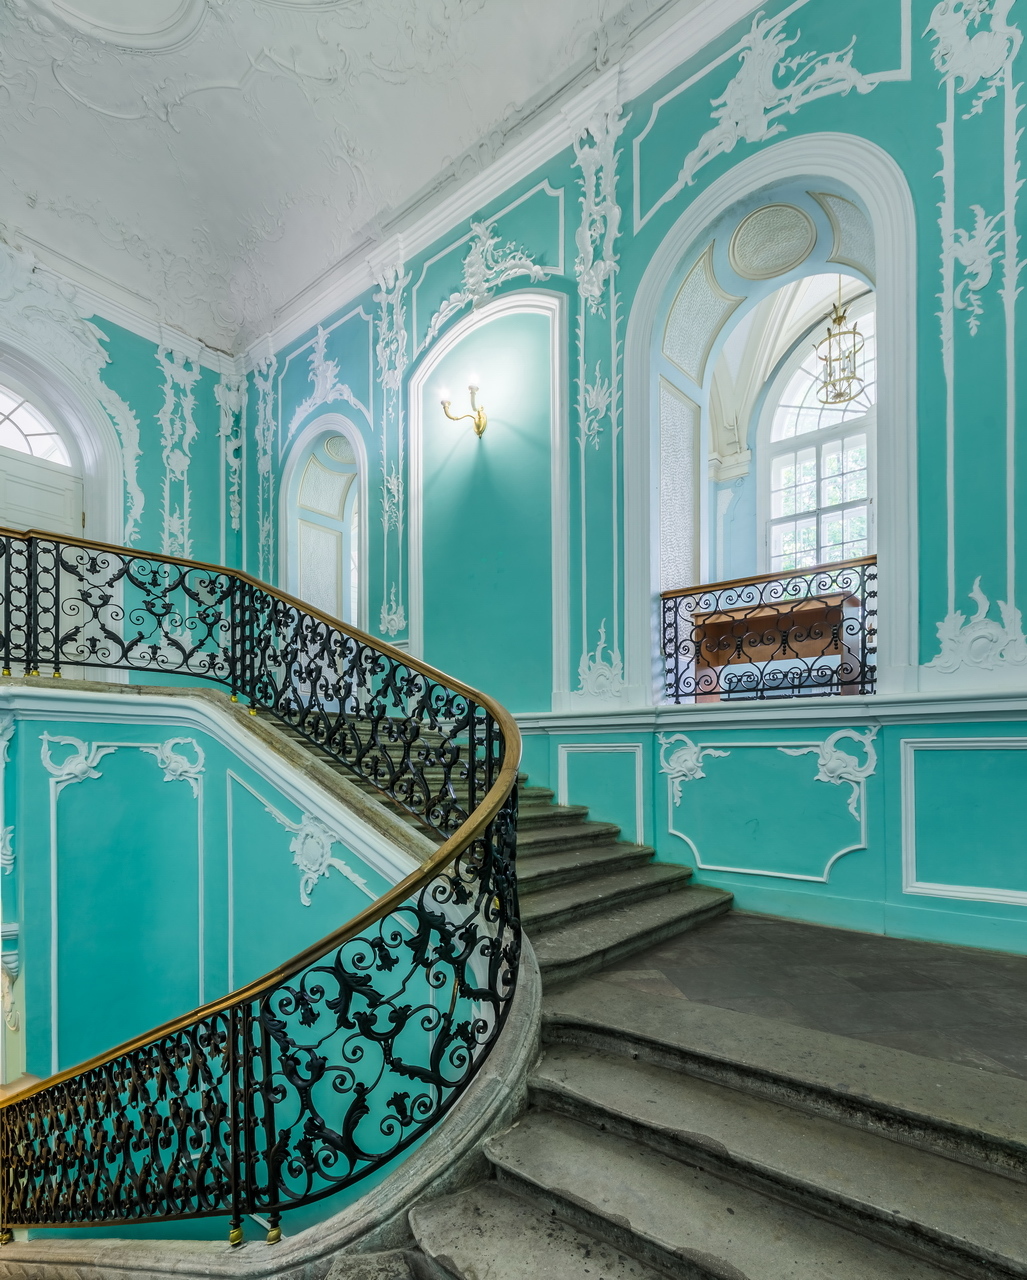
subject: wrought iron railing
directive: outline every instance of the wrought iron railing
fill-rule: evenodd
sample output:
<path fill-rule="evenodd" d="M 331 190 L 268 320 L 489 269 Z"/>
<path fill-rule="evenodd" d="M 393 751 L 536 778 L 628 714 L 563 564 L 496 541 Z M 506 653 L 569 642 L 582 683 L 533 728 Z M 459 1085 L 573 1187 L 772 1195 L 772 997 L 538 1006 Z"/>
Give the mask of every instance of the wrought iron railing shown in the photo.
<path fill-rule="evenodd" d="M 667 700 L 675 703 L 759 699 L 789 696 L 873 693 L 876 677 L 877 579 L 876 556 L 662 593 L 662 638 L 665 661 Z"/>
<path fill-rule="evenodd" d="M 76 539 L 0 530 L 0 653 L 5 674 L 52 675 L 98 668 L 213 681 L 257 712 L 266 711 L 421 818 L 444 841 L 429 861 L 337 931 L 250 985 L 0 1102 L 0 1228 L 5 1242 L 14 1228 L 121 1224 L 227 1214 L 232 1244 L 241 1242 L 243 1215 L 266 1217 L 270 1244 L 280 1238 L 281 1212 L 328 1196 L 374 1173 L 431 1130 L 465 1090 L 500 1033 L 514 993 L 521 945 L 514 866 L 519 734 L 509 714 L 487 697 L 404 654 L 240 572 Z"/>

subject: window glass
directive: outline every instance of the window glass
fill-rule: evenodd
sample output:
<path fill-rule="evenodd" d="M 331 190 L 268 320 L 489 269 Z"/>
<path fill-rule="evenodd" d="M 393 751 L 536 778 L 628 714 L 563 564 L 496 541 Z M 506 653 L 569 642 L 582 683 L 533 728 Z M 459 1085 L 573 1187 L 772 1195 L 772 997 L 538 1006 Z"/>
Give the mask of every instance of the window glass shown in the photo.
<path fill-rule="evenodd" d="M 876 341 L 874 312 L 870 312 L 854 322 L 865 343 L 856 360 L 856 371 L 865 384 L 861 395 L 843 405 L 822 405 L 818 398 L 821 363 L 811 341 L 808 354 L 788 382 L 774 414 L 771 432 L 771 441 L 784 440 L 811 432 L 834 428 L 866 414 L 876 401 Z"/>
<path fill-rule="evenodd" d="M 0 446 L 65 466 L 71 466 L 71 460 L 64 442 L 54 428 L 37 410 L 21 397 L 0 386 Z"/>

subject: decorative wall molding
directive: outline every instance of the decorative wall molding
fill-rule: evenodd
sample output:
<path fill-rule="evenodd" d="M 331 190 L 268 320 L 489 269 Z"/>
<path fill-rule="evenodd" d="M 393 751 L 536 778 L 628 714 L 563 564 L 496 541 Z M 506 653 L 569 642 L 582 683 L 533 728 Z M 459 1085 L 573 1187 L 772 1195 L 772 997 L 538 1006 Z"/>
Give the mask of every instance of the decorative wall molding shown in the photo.
<path fill-rule="evenodd" d="M 658 734 L 658 742 L 660 746 L 660 769 L 668 778 L 674 806 L 680 803 L 683 783 L 707 777 L 701 763 L 708 757 L 727 757 L 730 752 L 698 745 L 684 733 L 668 736 Z M 668 750 L 672 747 L 676 748 L 668 755 Z"/>
<path fill-rule="evenodd" d="M 115 745 L 89 744 L 73 736 L 51 735 L 45 731 L 41 736 L 41 762 L 50 775 L 54 794 L 58 795 L 67 785 L 101 777 L 101 772 L 97 766 L 102 758 L 118 749 Z M 51 751 L 51 744 L 72 748 L 71 753 L 59 761 L 54 760 Z"/>
<path fill-rule="evenodd" d="M 188 475 L 192 446 L 197 434 L 195 419 L 195 387 L 201 372 L 198 363 L 187 355 L 168 347 L 159 346 L 156 357 L 164 379 L 164 400 L 157 418 L 161 431 L 161 444 L 164 473 L 162 485 L 162 549 L 163 553 L 192 558 L 191 515 L 191 496 Z"/>
<path fill-rule="evenodd" d="M 16 855 L 13 848 L 13 837 L 14 829 L 13 825 L 5 825 L 0 832 L 0 867 L 5 875 L 12 873 L 16 862 Z"/>
<path fill-rule="evenodd" d="M 599 624 L 596 650 L 583 654 L 578 666 L 579 692 L 603 700 L 620 697 L 623 685 L 623 664 L 618 650 L 608 651 L 606 644 L 606 618 Z"/>
<path fill-rule="evenodd" d="M 818 771 L 814 780 L 837 785 L 845 782 L 852 788 L 848 803 L 849 811 L 856 820 L 862 822 L 862 813 L 865 800 L 865 780 L 876 772 L 877 757 L 873 742 L 878 732 L 876 725 L 862 734 L 850 729 L 841 729 L 832 734 L 820 745 L 795 748 L 787 747 L 778 748 L 783 754 L 797 756 L 813 753 L 817 755 Z M 837 744 L 843 739 L 855 741 L 862 746 L 865 758 L 861 764 L 858 758 L 841 750 Z"/>
<path fill-rule="evenodd" d="M 277 428 L 274 410 L 274 381 L 277 364 L 275 355 L 268 355 L 258 362 L 253 371 L 254 388 L 256 395 L 256 413 L 254 427 L 254 437 L 256 449 L 257 493 L 258 576 L 269 581 L 275 563 L 274 478 L 272 470 L 274 442 Z"/>
<path fill-rule="evenodd" d="M 319 325 L 309 357 L 311 391 L 294 411 L 282 442 L 283 450 L 288 446 L 298 428 L 311 413 L 320 408 L 341 401 L 349 404 L 360 413 L 369 426 L 373 426 L 369 410 L 356 396 L 350 387 L 341 381 L 339 361 L 327 358 L 326 351 L 328 333 Z"/>
<path fill-rule="evenodd" d="M 185 737 L 173 737 L 160 744 L 140 747 L 143 752 L 154 756 L 163 772 L 165 781 L 187 781 L 194 796 L 199 798 L 201 777 L 205 770 L 205 754 L 196 739 Z M 187 746 L 192 749 L 193 759 L 173 749 L 178 746 Z"/>
<path fill-rule="evenodd" d="M 969 594 L 976 606 L 976 612 L 968 620 L 962 611 L 953 611 L 936 625 L 940 651 L 926 666 L 947 675 L 955 674 L 963 668 L 976 668 L 986 672 L 1020 670 L 1027 666 L 1027 639 L 1024 634 L 1021 611 L 1004 601 L 998 601 L 1001 622 L 990 617 L 990 602 L 981 589 L 981 579 L 978 575 Z"/>
<path fill-rule="evenodd" d="M 404 530 L 405 520 L 404 480 L 406 440 L 406 414 L 402 391 L 405 372 L 409 363 L 405 292 L 412 279 L 401 261 L 382 267 L 378 277 L 378 290 L 372 295 L 377 307 L 375 352 L 377 376 L 381 389 L 381 520 L 383 532 L 382 568 L 382 599 L 379 621 L 379 632 L 393 639 L 406 629 L 407 621 L 401 595 L 403 579 L 405 544 Z M 394 556 L 400 585 L 390 577 L 390 560 Z M 389 458 L 390 438 L 394 452 L 391 462 Z"/>
<path fill-rule="evenodd" d="M 878 729 L 872 728 L 862 734 L 846 729 L 831 735 L 823 742 L 814 743 L 737 741 L 697 744 L 683 734 L 670 738 L 660 735 L 661 751 L 660 768 L 668 777 L 667 827 L 669 833 L 685 842 L 694 856 L 697 867 L 703 870 L 815 883 L 827 883 L 834 865 L 848 854 L 866 849 L 868 829 L 865 792 L 866 780 L 876 770 L 876 754 L 871 744 Z M 682 784 L 707 776 L 702 766 L 704 758 L 726 758 L 736 752 L 745 750 L 776 751 L 789 755 L 817 754 L 819 769 L 814 781 L 851 784 L 854 792 L 847 802 L 848 812 L 859 825 L 859 838 L 826 856 L 823 872 L 819 875 L 780 871 L 775 869 L 714 863 L 705 858 L 694 840 L 676 826 L 676 812 L 683 798 Z M 837 742 L 843 738 L 852 738 L 863 744 L 867 760 L 861 765 L 856 758 L 838 749 Z M 668 758 L 665 751 L 677 740 L 683 744 Z"/>
<path fill-rule="evenodd" d="M 778 14 L 768 17 L 761 10 L 735 47 L 683 81 L 654 104 L 647 124 L 634 141 L 634 223 L 636 234 L 663 207 L 693 183 L 698 172 L 714 158 L 732 152 L 738 143 L 763 144 L 786 130 L 783 120 L 796 114 L 805 104 L 838 94 L 869 93 L 882 82 L 911 78 L 912 0 L 902 0 L 901 63 L 897 69 L 865 75 L 852 65 L 856 37 L 843 49 L 821 55 L 808 50 L 800 54 L 788 54 L 801 38 L 800 31 L 790 37 L 786 23 L 810 0 L 796 0 Z M 683 159 L 677 179 L 642 213 L 642 147 L 657 123 L 662 108 L 733 57 L 738 57 L 739 69 L 720 94 L 710 101 L 713 125 Z"/>
<path fill-rule="evenodd" d="M 1002 903 L 1017 906 L 1027 906 L 1027 891 L 963 884 L 951 884 L 920 881 L 917 864 L 916 813 L 916 780 L 915 775 L 916 753 L 923 751 L 1027 750 L 1027 738 L 1003 737 L 925 738 L 901 739 L 901 785 L 903 894 L 989 903 Z"/>
<path fill-rule="evenodd" d="M 557 804 L 566 805 L 576 803 L 570 795 L 569 780 L 569 761 L 571 755 L 627 754 L 634 759 L 634 784 L 635 824 L 634 843 L 644 844 L 646 840 L 646 803 L 644 757 L 644 743 L 604 742 L 584 743 L 560 743 L 557 748 Z"/>
<path fill-rule="evenodd" d="M 622 115 L 622 107 L 618 104 L 597 113 L 573 140 L 574 164 L 581 172 L 581 220 L 575 235 L 577 254 L 574 267 L 579 293 L 593 313 L 603 314 L 606 288 L 617 269 L 616 241 L 620 233 L 621 210 L 616 198 L 617 164 L 620 153 L 617 148 L 617 142 L 630 117 Z"/>
<path fill-rule="evenodd" d="M 213 390 L 220 411 L 219 438 L 221 445 L 220 462 L 221 524 L 221 564 L 227 564 L 227 528 L 237 533 L 241 530 L 243 471 L 243 435 L 246 400 L 246 378 L 231 374 L 223 374 Z"/>

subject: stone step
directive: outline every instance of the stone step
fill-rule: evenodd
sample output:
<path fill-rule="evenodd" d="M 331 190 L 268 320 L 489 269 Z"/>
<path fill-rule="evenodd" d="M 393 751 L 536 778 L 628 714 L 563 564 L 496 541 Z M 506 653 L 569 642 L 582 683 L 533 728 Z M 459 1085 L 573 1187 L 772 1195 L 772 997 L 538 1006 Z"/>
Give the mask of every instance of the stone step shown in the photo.
<path fill-rule="evenodd" d="M 546 827 L 526 831 L 518 836 L 518 856 L 523 859 L 542 854 L 562 852 L 572 849 L 591 847 L 598 845 L 608 845 L 616 842 L 620 834 L 620 828 L 613 824 L 597 822 L 579 822 L 568 826 Z"/>
<path fill-rule="evenodd" d="M 409 1214 L 411 1228 L 432 1276 L 438 1280 L 666 1280 L 665 1272 L 658 1272 L 588 1234 L 574 1229 L 534 1202 L 489 1181 L 458 1194 L 417 1204 Z"/>
<path fill-rule="evenodd" d="M 644 866 L 586 878 L 571 884 L 522 895 L 520 899 L 520 915 L 522 923 L 533 939 L 544 933 L 614 908 L 624 908 L 634 903 L 656 901 L 662 896 L 682 889 L 693 875 L 689 868 L 663 863 L 650 863 Z"/>
<path fill-rule="evenodd" d="M 1027 1186 L 879 1136 L 644 1062 L 569 1045 L 549 1047 L 530 1082 L 530 1097 L 536 1107 L 592 1125 L 796 1206 L 968 1277 L 1027 1277 Z"/>
<path fill-rule="evenodd" d="M 687 885 L 679 891 L 646 901 L 608 910 L 552 932 L 543 932 L 533 943 L 547 991 L 555 985 L 574 980 L 696 926 L 730 909 L 732 894 L 711 887 Z"/>
<path fill-rule="evenodd" d="M 571 824 L 580 824 L 587 820 L 589 809 L 584 806 L 561 806 L 546 802 L 520 800 L 518 808 L 518 831 L 534 830 L 545 827 L 565 826 Z"/>
<path fill-rule="evenodd" d="M 646 1146 L 550 1112 L 530 1112 L 517 1126 L 484 1144 L 500 1184 L 531 1197 L 577 1229 L 594 1234 L 625 1253 L 683 1280 L 899 1280 L 951 1280 L 951 1274 L 745 1187 L 683 1164 Z"/>
<path fill-rule="evenodd" d="M 519 782 L 519 798 L 522 803 L 533 802 L 545 803 L 554 800 L 555 794 L 551 789 L 538 786 L 529 786 Z"/>
<path fill-rule="evenodd" d="M 643 1060 L 901 1142 L 1023 1183 L 1027 1182 L 1027 1082 L 849 1038 L 650 992 L 641 1000 L 637 990 L 619 983 L 586 981 L 544 998 L 544 1037 L 548 1044 L 573 1044 Z M 550 938 L 543 935 L 535 951 L 543 953 Z M 690 889 L 665 901 L 671 902 L 698 890 Z"/>
<path fill-rule="evenodd" d="M 650 847 L 625 843 L 615 844 L 532 857 L 522 862 L 518 861 L 518 880 L 522 893 L 526 894 L 578 881 L 592 875 L 602 875 L 647 864 L 653 858 L 653 851 Z"/>

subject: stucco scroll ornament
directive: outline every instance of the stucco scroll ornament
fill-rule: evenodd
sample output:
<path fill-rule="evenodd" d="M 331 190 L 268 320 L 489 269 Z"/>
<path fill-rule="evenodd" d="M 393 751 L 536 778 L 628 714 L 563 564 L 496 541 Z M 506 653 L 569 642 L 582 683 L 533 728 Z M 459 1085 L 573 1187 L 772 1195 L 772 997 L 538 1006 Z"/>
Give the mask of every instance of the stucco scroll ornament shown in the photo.
<path fill-rule="evenodd" d="M 957 91 L 962 94 L 973 90 L 984 81 L 984 86 L 977 94 L 965 118 L 980 114 L 985 103 L 996 96 L 1006 64 L 1019 52 L 1023 37 L 1021 31 L 1007 20 L 1014 0 L 942 0 L 934 8 L 925 32 L 936 40 L 932 57 L 936 68 L 946 79 L 959 79 Z M 990 19 L 988 28 L 978 29 L 985 16 Z"/>
<path fill-rule="evenodd" d="M 1002 622 L 989 618 L 990 602 L 981 589 L 978 575 L 969 594 L 976 604 L 976 613 L 968 620 L 962 612 L 954 611 L 936 625 L 941 650 L 926 666 L 951 675 L 963 666 L 977 667 L 989 671 L 1004 665 L 1020 667 L 1027 663 L 1027 641 L 1024 637 L 1021 611 L 1003 601 L 997 601 Z"/>
<path fill-rule="evenodd" d="M 578 693 L 606 699 L 620 696 L 624 684 L 622 659 L 617 646 L 608 651 L 606 641 L 606 618 L 599 626 L 597 648 L 592 652 L 583 654 L 579 663 L 578 675 L 580 683 Z M 609 656 L 603 656 L 607 651 Z"/>
<path fill-rule="evenodd" d="M 341 381 L 339 361 L 327 358 L 326 349 L 328 333 L 319 325 L 309 359 L 311 390 L 307 397 L 299 404 L 292 415 L 286 435 L 286 444 L 291 439 L 304 419 L 315 410 L 325 405 L 341 401 L 348 403 L 360 413 L 370 425 L 371 419 L 368 409 L 356 396 L 350 387 Z"/>
<path fill-rule="evenodd" d="M 669 736 L 659 734 L 661 772 L 668 776 L 672 790 L 672 797 L 675 805 L 680 804 L 682 783 L 707 777 L 702 764 L 706 757 L 725 758 L 731 753 L 723 750 L 701 746 L 682 733 Z M 675 749 L 668 754 L 671 747 Z"/>
<path fill-rule="evenodd" d="M 76 737 L 51 735 L 45 731 L 41 736 L 41 760 L 44 767 L 50 774 L 58 790 L 69 784 L 102 777 L 97 765 L 104 756 L 115 751 L 117 747 L 88 744 Z M 72 747 L 72 752 L 62 761 L 55 761 L 50 750 L 51 744 Z"/>
<path fill-rule="evenodd" d="M 222 443 L 222 454 L 228 475 L 228 506 L 231 528 L 237 532 L 241 527 L 242 425 L 246 395 L 246 386 L 244 378 L 226 374 L 215 387 L 215 395 L 220 411 L 219 437 Z"/>
<path fill-rule="evenodd" d="M 18 1032 L 20 1025 L 20 1017 L 14 998 L 13 985 L 20 971 L 20 959 L 17 951 L 4 951 L 0 957 L 0 985 L 2 989 L 0 996 L 4 1021 L 9 1030 Z"/>
<path fill-rule="evenodd" d="M 832 734 L 820 745 L 798 748 L 778 748 L 784 755 L 799 756 L 813 753 L 817 754 L 818 772 L 814 780 L 839 785 L 846 782 L 852 788 L 847 807 L 854 818 L 861 821 L 859 803 L 865 780 L 876 772 L 877 757 L 873 742 L 879 730 L 875 726 L 862 734 L 850 729 L 842 729 Z M 837 744 L 845 738 L 861 744 L 866 759 L 861 763 L 858 758 L 840 749 Z"/>
<path fill-rule="evenodd" d="M 768 18 L 760 11 L 740 44 L 740 69 L 719 98 L 711 99 L 712 117 L 717 123 L 706 132 L 684 161 L 676 184 L 677 190 L 693 182 L 699 170 L 715 158 L 731 152 L 739 142 L 760 144 L 785 131 L 781 117 L 794 114 L 804 105 L 832 95 L 871 92 L 876 83 L 852 66 L 855 36 L 844 49 L 820 55 L 811 51 L 789 57 L 785 55 L 801 38 L 801 32 L 789 39 L 784 18 Z"/>
<path fill-rule="evenodd" d="M 165 553 L 188 557 L 192 555 L 191 526 L 191 495 L 188 477 L 192 447 L 198 432 L 195 420 L 195 387 L 201 372 L 197 360 L 160 345 L 157 352 L 157 361 L 164 377 L 164 400 L 157 419 L 161 429 L 162 457 L 165 469 L 162 490 L 162 549 Z"/>
<path fill-rule="evenodd" d="M 365 880 L 355 874 L 345 862 L 332 856 L 332 850 L 337 838 L 323 822 L 308 814 L 304 814 L 299 824 L 283 823 L 295 833 L 289 847 L 293 855 L 293 863 L 302 873 L 300 885 L 300 901 L 305 906 L 311 905 L 310 894 L 320 878 L 327 876 L 333 866 L 358 887 L 367 892 L 368 888 Z"/>
<path fill-rule="evenodd" d="M 75 289 L 42 267 L 29 252 L 0 242 L 0 336 L 9 337 L 16 348 L 26 346 L 49 366 L 64 370 L 100 403 L 113 425 L 119 438 L 126 503 L 123 540 L 129 544 L 137 539 L 145 498 L 136 476 L 140 449 L 138 419 L 123 399 L 107 386 L 100 373 L 111 359 L 102 344 L 106 335 L 88 319 L 89 307 L 78 303 Z"/>
<path fill-rule="evenodd" d="M 383 602 L 380 614 L 380 632 L 392 638 L 405 628 L 406 624 L 405 611 L 403 604 L 397 601 L 397 585 L 393 583 L 390 589 L 388 602 Z"/>
<path fill-rule="evenodd" d="M 269 577 L 274 563 L 273 462 L 273 446 L 276 427 L 274 412 L 274 380 L 277 369 L 276 357 L 272 354 L 257 361 L 254 367 L 254 385 L 257 395 L 257 409 L 254 430 L 256 450 L 258 546 L 259 571 L 262 577 Z"/>
<path fill-rule="evenodd" d="M 13 847 L 13 840 L 14 826 L 5 826 L 0 833 L 0 866 L 5 874 L 12 874 L 16 858 Z"/>
<path fill-rule="evenodd" d="M 14 733 L 15 722 L 13 713 L 2 713 L 0 717 L 0 764 L 6 764 L 9 760 L 8 749 Z"/>
<path fill-rule="evenodd" d="M 463 287 L 448 298 L 432 316 L 419 351 L 423 351 L 433 342 L 444 325 L 468 305 L 479 307 L 491 298 L 496 288 L 512 279 L 526 277 L 534 283 L 553 275 L 553 269 L 540 265 L 523 249 L 510 242 L 503 244 L 495 231 L 495 218 L 485 221 L 471 223 L 471 243 L 463 262 Z"/>
<path fill-rule="evenodd" d="M 382 512 L 382 525 L 386 533 L 391 529 L 400 529 L 402 524 L 402 512 L 404 485 L 396 463 L 386 464 L 383 444 L 382 456 L 383 468 Z"/>
<path fill-rule="evenodd" d="M 408 344 L 404 291 L 411 278 L 401 263 L 383 271 L 378 279 L 378 290 L 372 296 L 379 309 L 376 327 L 376 357 L 379 381 L 386 391 L 396 391 L 401 387 L 403 374 L 408 364 Z"/>
<path fill-rule="evenodd" d="M 617 270 L 616 241 L 620 233 L 621 210 L 616 198 L 617 158 L 616 143 L 630 117 L 621 115 L 620 105 L 599 113 L 573 142 L 576 166 L 581 170 L 581 221 L 575 235 L 577 253 L 575 268 L 579 292 L 594 313 L 603 313 L 602 297 L 607 284 Z"/>
<path fill-rule="evenodd" d="M 594 449 L 598 449 L 602 431 L 602 422 L 609 412 L 612 397 L 610 380 L 601 378 L 601 362 L 597 362 L 593 381 L 584 385 L 582 389 L 582 398 L 583 412 L 579 439 L 582 446 L 591 445 Z"/>
<path fill-rule="evenodd" d="M 201 777 L 205 767 L 205 754 L 195 739 L 184 737 L 176 737 L 159 744 L 141 747 L 143 752 L 154 756 L 163 772 L 165 781 L 184 781 L 188 782 L 194 796 L 198 796 Z M 194 759 L 174 750 L 178 746 L 189 746 L 195 754 Z"/>
<path fill-rule="evenodd" d="M 994 261 L 1000 254 L 998 243 L 1002 236 L 1001 223 L 1004 217 L 1003 211 L 988 218 L 981 205 L 975 204 L 970 207 L 976 218 L 972 233 L 960 228 L 953 231 L 950 251 L 952 259 L 960 264 L 965 274 L 953 290 L 952 299 L 955 309 L 968 311 L 967 321 L 971 334 L 977 334 L 983 309 L 979 294 L 992 282 Z"/>

